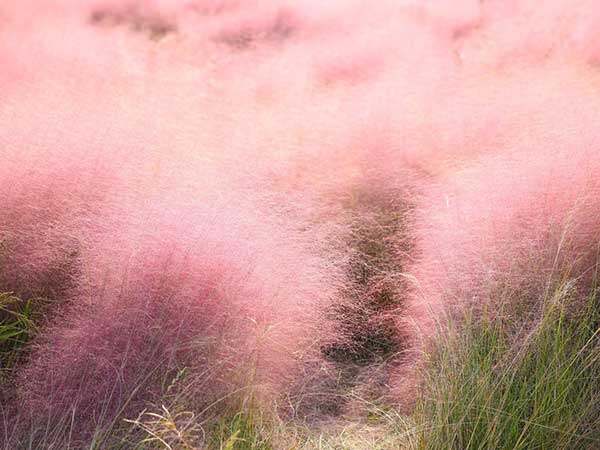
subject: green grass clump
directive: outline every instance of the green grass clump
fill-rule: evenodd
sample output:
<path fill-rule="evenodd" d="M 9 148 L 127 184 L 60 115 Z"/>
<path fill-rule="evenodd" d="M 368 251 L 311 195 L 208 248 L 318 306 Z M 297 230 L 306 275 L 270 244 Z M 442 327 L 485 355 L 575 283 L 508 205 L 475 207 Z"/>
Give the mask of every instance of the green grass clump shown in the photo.
<path fill-rule="evenodd" d="M 0 382 L 3 377 L 2 373 L 12 368 L 18 359 L 23 347 L 29 340 L 35 331 L 36 327 L 32 315 L 31 301 L 23 301 L 10 293 L 0 293 Z"/>
<path fill-rule="evenodd" d="M 514 337 L 501 313 L 493 317 L 475 319 L 473 313 L 467 313 L 460 326 L 451 323 L 449 331 L 439 338 L 424 364 L 424 386 L 415 413 L 417 428 L 414 450 L 481 450 L 485 449 L 514 450 L 591 450 L 600 448 L 600 377 L 599 314 L 595 295 L 591 296 L 584 309 L 575 314 L 567 307 L 571 296 L 559 288 L 544 308 L 543 317 L 522 336 Z"/>
<path fill-rule="evenodd" d="M 272 450 L 270 439 L 270 435 L 272 431 L 268 429 L 268 425 L 264 424 L 261 419 L 256 413 L 245 411 L 241 411 L 231 417 L 222 419 L 217 425 L 212 434 L 212 444 L 211 449 L 220 450 Z"/>

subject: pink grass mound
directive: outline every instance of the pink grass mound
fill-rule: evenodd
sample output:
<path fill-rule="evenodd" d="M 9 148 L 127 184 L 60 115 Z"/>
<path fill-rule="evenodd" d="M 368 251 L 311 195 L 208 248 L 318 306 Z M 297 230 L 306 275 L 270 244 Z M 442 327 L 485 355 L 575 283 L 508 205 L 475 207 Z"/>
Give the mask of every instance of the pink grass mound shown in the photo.
<path fill-rule="evenodd" d="M 507 128 L 502 138 L 503 144 L 464 168 L 448 174 L 431 188 L 420 211 L 417 229 L 419 262 L 413 267 L 414 295 L 411 305 L 413 325 L 427 335 L 432 332 L 433 322 L 441 320 L 444 312 L 463 305 L 489 305 L 489 301 L 517 299 L 528 302 L 536 310 L 546 291 L 565 276 L 575 280 L 593 277 L 600 238 L 600 182 L 595 174 L 600 168 L 598 153 L 600 141 L 593 124 L 598 116 L 597 89 L 587 72 L 573 72 L 567 77 L 561 71 L 558 78 L 570 80 L 570 88 L 554 98 L 548 111 L 539 108 L 535 123 L 528 132 Z M 551 72 L 545 72 L 545 81 L 552 80 Z"/>
<path fill-rule="evenodd" d="M 111 189 L 111 177 L 100 166 L 90 167 L 89 162 L 78 160 L 43 158 L 32 161 L 25 157 L 10 158 L 15 156 L 5 152 L 9 159 L 4 159 L 0 184 L 0 291 L 14 293 L 25 300 L 40 297 L 51 300 L 62 300 L 76 279 L 79 269 L 78 261 L 84 236 L 93 229 L 92 220 L 104 206 Z"/>
<path fill-rule="evenodd" d="M 334 293 L 330 267 L 288 229 L 287 233 L 255 215 L 240 216 L 240 210 L 228 210 L 226 205 L 199 208 L 190 206 L 180 210 L 175 199 L 161 200 L 141 208 L 125 209 L 126 213 L 117 215 L 105 234 L 96 235 L 82 256 L 84 271 L 69 308 L 55 316 L 55 322 L 38 342 L 28 364 L 20 374 L 20 399 L 23 411 L 29 411 L 34 422 L 59 421 L 72 411 L 77 415 L 73 435 L 85 439 L 95 430 L 107 426 L 118 417 L 134 417 L 145 407 L 159 401 L 183 370 L 187 374 L 171 392 L 186 391 L 185 402 L 198 411 L 216 401 L 208 413 L 218 413 L 232 401 L 252 396 L 258 404 L 273 404 L 297 378 L 307 361 L 318 357 L 319 342 L 324 336 L 321 312 Z"/>

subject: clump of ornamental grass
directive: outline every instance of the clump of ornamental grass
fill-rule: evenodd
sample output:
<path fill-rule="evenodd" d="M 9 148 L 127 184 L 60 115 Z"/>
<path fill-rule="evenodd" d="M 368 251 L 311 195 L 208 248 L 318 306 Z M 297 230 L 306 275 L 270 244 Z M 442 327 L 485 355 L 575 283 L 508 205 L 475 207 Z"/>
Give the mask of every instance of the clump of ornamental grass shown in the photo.
<path fill-rule="evenodd" d="M 484 157 L 469 167 L 447 175 L 444 180 L 431 187 L 420 208 L 414 231 L 417 243 L 418 260 L 410 269 L 415 281 L 409 301 L 407 317 L 413 319 L 415 334 L 425 336 L 434 332 L 436 317 L 449 308 L 467 305 L 477 309 L 489 302 L 500 301 L 521 307 L 529 317 L 519 316 L 522 321 L 536 320 L 540 316 L 539 299 L 547 295 L 548 280 L 557 279 L 567 269 L 581 294 L 585 294 L 590 282 L 590 268 L 596 262 L 600 233 L 600 184 L 594 174 L 600 166 L 600 160 L 589 143 L 575 143 L 569 135 L 563 141 L 553 142 L 554 147 L 541 146 L 519 152 L 512 150 Z M 504 292 L 499 299 L 497 292 Z"/>
<path fill-rule="evenodd" d="M 153 412 L 144 410 L 135 420 L 126 419 L 127 422 L 143 431 L 143 436 L 140 441 L 139 445 L 157 448 L 171 449 L 175 448 L 183 450 L 195 450 L 204 432 L 200 425 L 196 422 L 196 418 L 193 412 L 184 411 L 174 413 L 165 406 L 163 404 L 157 412 Z"/>
<path fill-rule="evenodd" d="M 514 334 L 514 321 L 519 319 L 493 307 L 486 316 L 466 308 L 458 320 L 450 320 L 447 328 L 436 337 L 422 365 L 423 384 L 414 415 L 416 424 L 412 448 L 420 450 L 533 449 L 563 450 L 572 449 L 597 449 L 600 443 L 600 312 L 595 284 L 582 309 L 575 312 L 571 309 L 575 294 L 570 281 L 563 281 L 539 302 L 543 302 L 542 315 L 535 324 L 530 324 L 525 333 Z M 495 305 L 503 303 L 500 297 Z"/>
<path fill-rule="evenodd" d="M 43 160 L 30 161 L 34 156 L 26 154 L 3 168 L 0 184 L 0 207 L 3 212 L 0 218 L 0 291 L 13 293 L 20 298 L 32 300 L 33 307 L 42 306 L 49 301 L 63 302 L 81 274 L 80 257 L 85 236 L 96 224 L 93 219 L 103 210 L 114 184 L 110 170 L 102 164 L 93 164 L 83 158 L 78 161 L 76 155 L 65 155 L 60 159 L 49 156 Z"/>
<path fill-rule="evenodd" d="M 271 441 L 276 434 L 281 432 L 283 422 L 272 412 L 262 407 L 260 399 L 256 397 L 256 387 L 251 379 L 239 389 L 227 392 L 202 409 L 192 408 L 199 403 L 192 398 L 197 395 L 198 379 L 185 367 L 177 373 L 156 403 L 145 408 L 133 419 L 124 419 L 122 424 L 116 426 L 112 433 L 119 429 L 120 439 L 112 444 L 114 448 L 126 448 L 136 445 L 142 448 L 173 450 L 198 450 L 202 449 L 221 450 L 225 449 L 234 450 L 270 450 L 277 447 L 272 446 Z M 252 372 L 257 367 L 248 367 Z"/>
<path fill-rule="evenodd" d="M 160 199 L 154 207 L 106 220 L 107 233 L 97 233 L 88 243 L 81 257 L 86 269 L 65 306 L 53 314 L 51 322 L 33 344 L 28 360 L 18 372 L 14 405 L 19 412 L 7 442 L 17 448 L 31 444 L 43 449 L 48 443 L 77 449 L 122 442 L 128 434 L 123 418 L 130 419 L 169 396 L 169 386 L 183 369 L 186 373 L 185 393 L 174 412 L 191 411 L 206 422 L 237 409 L 232 406 L 251 391 L 254 399 L 251 410 L 276 409 L 276 401 L 299 376 L 297 368 L 317 353 L 320 332 L 314 326 L 325 323 L 317 314 L 331 289 L 326 265 L 309 248 L 273 228 L 268 220 L 255 215 L 239 216 L 239 210 L 196 209 L 190 205 L 175 218 Z M 288 283 L 293 276 L 298 284 Z"/>

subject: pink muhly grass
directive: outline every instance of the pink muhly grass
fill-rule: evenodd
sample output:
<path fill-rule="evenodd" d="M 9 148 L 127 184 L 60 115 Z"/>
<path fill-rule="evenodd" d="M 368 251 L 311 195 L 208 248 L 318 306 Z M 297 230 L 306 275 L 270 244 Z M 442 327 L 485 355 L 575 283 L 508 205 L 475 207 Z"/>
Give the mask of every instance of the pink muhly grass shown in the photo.
<path fill-rule="evenodd" d="M 99 167 L 92 169 L 83 161 L 75 162 L 63 159 L 56 161 L 40 159 L 30 166 L 26 158 L 18 158 L 13 164 L 6 160 L 0 183 L 0 290 L 13 292 L 25 300 L 40 297 L 49 300 L 63 300 L 66 293 L 76 280 L 79 270 L 78 260 L 84 236 L 93 229 L 91 220 L 103 207 L 111 189 L 111 178 Z"/>
<path fill-rule="evenodd" d="M 60 420 L 72 410 L 76 415 L 72 435 L 87 438 L 96 429 L 109 426 L 118 417 L 135 415 L 152 402 L 158 402 L 178 372 L 186 367 L 190 406 L 199 411 L 215 402 L 209 414 L 215 413 L 240 396 L 252 395 L 258 403 L 273 404 L 299 375 L 303 364 L 318 357 L 319 342 L 328 328 L 320 313 L 333 296 L 330 268 L 304 244 L 274 228 L 264 219 L 240 216 L 240 210 L 228 211 L 225 205 L 199 211 L 174 209 L 174 203 L 160 201 L 156 205 L 116 215 L 105 233 L 96 234 L 82 255 L 83 273 L 70 301 L 71 307 L 56 314 L 52 325 L 36 343 L 28 364 L 19 374 L 20 409 L 35 423 Z"/>
<path fill-rule="evenodd" d="M 332 342 L 356 350 L 362 338 L 340 324 L 345 319 L 366 333 L 390 326 L 406 341 L 399 349 L 420 351 L 419 341 L 450 306 L 477 303 L 500 287 L 535 298 L 566 268 L 573 277 L 586 276 L 595 255 L 598 233 L 596 108 L 590 104 L 597 94 L 595 29 L 598 7 L 593 1 L 581 1 L 576 8 L 566 2 L 386 1 L 375 7 L 360 1 L 306 1 L 139 2 L 124 7 L 116 1 L 84 7 L 74 0 L 58 0 L 41 6 L 32 0 L 3 6 L 2 49 L 2 96 L 0 121 L 10 124 L 9 137 L 0 136 L 4 160 L 0 182 L 0 288 L 28 296 L 66 298 L 66 308 L 53 312 L 18 381 L 23 414 L 37 421 L 60 419 L 73 408 L 79 413 L 73 430 L 80 436 L 159 399 L 177 371 L 187 366 L 200 406 L 251 384 L 261 402 L 272 404 L 302 383 L 307 372 L 326 384 L 321 368 L 330 368 L 323 348 Z M 386 202 L 402 212 L 400 229 L 377 235 L 396 252 L 358 289 L 348 266 L 366 266 L 364 243 L 354 235 L 389 225 L 375 210 L 394 216 Z M 396 307 L 374 314 L 364 305 L 389 287 L 399 298 Z M 343 205 L 358 190 L 367 200 L 354 212 Z M 344 312 L 338 320 L 326 316 L 333 302 Z M 413 386 L 410 373 L 397 384 Z"/>
<path fill-rule="evenodd" d="M 484 307 L 501 293 L 503 298 L 530 302 L 534 315 L 541 307 L 540 302 L 564 276 L 574 280 L 582 279 L 582 287 L 594 274 L 600 239 L 600 183 L 595 174 L 600 168 L 600 161 L 594 149 L 597 145 L 595 138 L 588 142 L 580 136 L 568 135 L 562 142 L 550 141 L 538 143 L 538 148 L 489 156 L 449 176 L 432 190 L 425 202 L 417 229 L 419 262 L 413 267 L 414 295 L 408 317 L 413 319 L 415 328 L 428 335 L 433 321 L 439 320 L 448 308 L 465 305 Z"/>

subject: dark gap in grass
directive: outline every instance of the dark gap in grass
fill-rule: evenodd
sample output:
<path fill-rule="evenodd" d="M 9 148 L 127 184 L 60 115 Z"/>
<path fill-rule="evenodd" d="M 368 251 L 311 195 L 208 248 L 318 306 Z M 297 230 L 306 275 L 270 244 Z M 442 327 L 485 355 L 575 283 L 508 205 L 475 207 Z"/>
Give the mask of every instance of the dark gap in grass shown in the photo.
<path fill-rule="evenodd" d="M 132 32 L 145 35 L 150 39 L 156 41 L 161 39 L 170 34 L 177 32 L 177 27 L 169 21 L 155 13 L 143 11 L 139 6 L 131 5 L 122 9 L 97 9 L 91 12 L 89 18 L 89 22 L 95 26 L 110 28 L 115 27 L 125 27 Z"/>
<path fill-rule="evenodd" d="M 348 284 L 341 293 L 343 301 L 334 305 L 328 313 L 335 324 L 338 339 L 321 347 L 321 353 L 331 374 L 322 378 L 313 399 L 315 412 L 327 417 L 337 417 L 346 414 L 350 391 L 357 390 L 370 401 L 379 402 L 385 393 L 389 368 L 398 363 L 405 346 L 405 340 L 395 320 L 403 306 L 406 289 L 401 274 L 404 268 L 402 261 L 412 248 L 408 228 L 408 216 L 412 208 L 404 192 L 370 183 L 358 186 L 343 200 L 343 207 L 351 216 L 351 227 L 346 244 L 352 254 L 347 269 Z"/>
<path fill-rule="evenodd" d="M 187 9 L 201 16 L 215 16 L 227 13 L 239 7 L 240 3 L 236 0 L 223 0 L 219 1 L 211 0 L 201 0 L 203 1 L 197 1 L 186 5 Z"/>
<path fill-rule="evenodd" d="M 14 256 L 22 250 L 19 242 L 13 242 L 9 239 L 3 239 L 0 248 L 0 383 L 5 382 L 17 368 L 27 357 L 27 343 L 51 320 L 53 308 L 58 304 L 65 304 L 71 291 L 75 286 L 75 280 L 79 273 L 79 251 L 74 244 L 70 248 L 58 251 L 55 259 L 42 270 L 15 267 L 16 263 Z"/>
<path fill-rule="evenodd" d="M 221 33 L 215 38 L 215 42 L 223 44 L 235 51 L 243 51 L 248 50 L 262 43 L 268 43 L 272 44 L 281 43 L 291 38 L 297 32 L 297 27 L 289 14 L 285 12 L 281 11 L 267 27 L 261 28 L 250 26 L 243 27 L 237 30 L 227 31 Z"/>
<path fill-rule="evenodd" d="M 363 366 L 388 359 L 402 350 L 402 340 L 398 330 L 390 314 L 402 306 L 404 291 L 401 280 L 396 276 L 404 271 L 396 247 L 399 238 L 406 240 L 406 253 L 411 249 L 406 228 L 405 217 L 410 209 L 409 205 L 395 193 L 383 192 L 371 189 L 356 189 L 345 203 L 345 207 L 351 211 L 354 218 L 348 243 L 354 254 L 350 261 L 347 271 L 350 283 L 343 293 L 346 302 L 335 305 L 331 313 L 332 318 L 338 323 L 340 333 L 344 339 L 321 348 L 326 359 L 336 363 Z"/>
<path fill-rule="evenodd" d="M 0 235 L 0 292 L 13 292 L 15 296 L 24 299 L 34 299 L 36 304 L 42 305 L 56 301 L 61 301 L 68 297 L 75 285 L 75 281 L 80 274 L 79 258 L 80 254 L 80 244 L 74 239 L 52 236 L 55 241 L 47 247 L 49 251 L 45 254 L 45 248 L 30 248 L 30 243 L 27 242 L 27 233 L 25 237 Z"/>
<path fill-rule="evenodd" d="M 59 258 L 45 270 L 33 273 L 13 268 L 9 248 L 4 241 L 0 263 L 0 384 L 8 383 L 20 365 L 27 359 L 28 351 L 28 345 L 32 339 L 51 319 L 53 308 L 58 304 L 63 304 L 67 302 L 68 293 L 74 286 L 74 278 L 79 271 L 78 258 L 78 251 L 73 250 L 65 253 L 63 258 Z"/>

